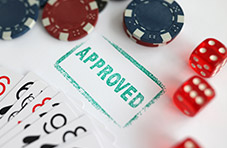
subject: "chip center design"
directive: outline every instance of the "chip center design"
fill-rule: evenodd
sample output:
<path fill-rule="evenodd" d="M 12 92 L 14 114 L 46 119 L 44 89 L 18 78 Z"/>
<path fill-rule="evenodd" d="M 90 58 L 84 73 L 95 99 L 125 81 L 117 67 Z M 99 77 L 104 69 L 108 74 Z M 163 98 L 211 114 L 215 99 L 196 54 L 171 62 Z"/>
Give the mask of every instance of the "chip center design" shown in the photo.
<path fill-rule="evenodd" d="M 2 3 L 4 4 L 0 3 L 0 26 L 4 27 L 8 27 L 20 23 L 26 14 L 26 9 L 23 8 L 25 7 L 23 3 L 19 1 L 13 1 L 11 0 L 6 3 L 8 4 Z M 7 7 L 3 6 L 6 5 L 7 5 Z M 7 14 L 7 17 L 4 16 Z"/>
<path fill-rule="evenodd" d="M 85 19 L 86 21 L 87 12 L 83 4 L 79 1 L 75 1 L 67 0 L 69 1 L 65 1 L 59 5 L 53 8 L 52 13 L 53 11 L 53 15 L 57 24 L 61 24 L 61 27 L 72 27 L 76 28 L 80 26 L 77 24 L 81 24 Z M 68 10 L 66 11 L 61 11 L 63 10 Z M 80 7 L 80 9 L 77 8 Z"/>
<path fill-rule="evenodd" d="M 159 31 L 164 29 L 168 29 L 171 25 L 172 20 L 171 16 L 172 16 L 171 12 L 163 5 L 160 2 L 156 1 L 152 1 L 150 2 L 145 4 L 143 3 L 136 7 L 135 14 L 138 21 L 142 26 L 148 30 L 153 31 Z"/>

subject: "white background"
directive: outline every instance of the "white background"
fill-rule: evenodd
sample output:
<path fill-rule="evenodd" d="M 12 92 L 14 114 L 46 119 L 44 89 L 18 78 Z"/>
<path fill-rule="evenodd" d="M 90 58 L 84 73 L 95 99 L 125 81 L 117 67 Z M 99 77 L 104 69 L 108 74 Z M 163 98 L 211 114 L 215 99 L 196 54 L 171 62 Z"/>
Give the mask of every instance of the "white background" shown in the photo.
<path fill-rule="evenodd" d="M 128 38 L 123 30 L 122 23 L 123 12 L 130 0 L 123 1 L 110 1 L 106 8 L 100 15 L 95 31 L 106 36 L 121 47 L 162 81 L 167 88 L 167 92 L 130 127 L 123 129 L 117 127 L 100 113 L 94 111 L 93 114 L 109 128 L 113 132 L 117 139 L 116 146 L 120 148 L 167 148 L 172 146 L 179 141 L 189 136 L 195 139 L 205 148 L 227 148 L 227 96 L 226 92 L 227 84 L 227 67 L 223 68 L 214 78 L 207 79 L 215 89 L 217 94 L 214 100 L 196 116 L 192 118 L 187 117 L 177 110 L 172 101 L 172 95 L 179 85 L 195 74 L 197 74 L 188 67 L 188 59 L 192 51 L 200 42 L 209 37 L 214 37 L 227 45 L 227 17 L 226 0 L 182 0 L 177 2 L 183 7 L 185 15 L 185 24 L 181 33 L 173 42 L 165 46 L 156 48 L 144 47 L 135 43 Z M 22 74 L 32 71 L 36 73 L 51 85 L 61 90 L 73 99 L 79 99 L 86 103 L 85 99 L 65 79 L 54 67 L 54 63 L 64 54 L 75 46 L 89 38 L 88 37 L 78 41 L 68 42 L 59 41 L 52 37 L 46 32 L 41 23 L 40 18 L 35 27 L 25 35 L 17 39 L 10 41 L 0 41 L 0 65 L 8 68 Z M 94 108 L 87 104 L 88 112 Z"/>

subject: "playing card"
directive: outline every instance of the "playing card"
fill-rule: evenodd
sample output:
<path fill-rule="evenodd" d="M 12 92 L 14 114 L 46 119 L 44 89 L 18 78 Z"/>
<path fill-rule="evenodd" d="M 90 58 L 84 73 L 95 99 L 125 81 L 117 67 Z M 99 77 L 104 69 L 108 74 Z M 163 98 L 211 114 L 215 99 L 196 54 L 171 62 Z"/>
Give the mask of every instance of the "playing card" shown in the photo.
<path fill-rule="evenodd" d="M 7 69 L 3 67 L 0 67 L 0 101 L 4 100 L 3 99 L 10 91 L 22 78 L 23 76 Z"/>
<path fill-rule="evenodd" d="M 44 136 L 48 134 L 52 133 L 68 124 L 71 121 L 77 118 L 78 118 L 78 113 L 75 113 L 75 110 L 72 110 L 68 105 L 64 104 L 61 104 L 49 112 L 43 117 L 39 120 L 25 129 L 24 131 L 16 136 L 11 140 L 2 146 L 0 147 L 4 148 L 15 147 L 15 146 L 20 147 L 24 147 L 40 139 Z"/>
<path fill-rule="evenodd" d="M 47 87 L 49 88 L 44 89 L 42 93 L 36 97 L 35 98 L 31 103 L 27 104 L 27 106 L 22 109 L 24 110 L 22 110 L 11 120 L 0 130 L 0 137 L 2 137 L 7 132 L 17 125 L 18 123 L 19 125 L 21 121 L 25 119 L 31 114 L 33 113 L 50 100 L 57 94 L 57 91 L 51 87 Z M 14 104 L 14 105 L 9 111 L 15 107 L 22 99 L 18 101 Z M 34 84 L 26 93 L 28 92 L 29 93 L 31 88 L 38 86 Z M 6 114 L 5 116 L 7 116 Z M 4 120 L 4 117 L 3 118 Z"/>
<path fill-rule="evenodd" d="M 79 136 L 81 137 L 76 138 L 76 140 L 73 139 L 68 142 L 67 140 L 67 142 L 62 144 L 56 147 L 59 148 L 104 148 L 106 147 L 102 147 L 99 143 L 96 136 L 92 133 L 88 133 L 86 134 Z"/>
<path fill-rule="evenodd" d="M 23 120 L 21 120 L 21 123 L 17 125 L 17 126 L 13 128 L 2 137 L 0 139 L 0 147 L 4 144 L 6 143 L 21 132 L 31 125 L 36 122 L 43 117 L 50 111 L 64 102 L 66 102 L 66 97 L 63 93 L 59 93 L 49 101 L 46 103 L 40 108 L 34 112 L 30 116 Z M 79 117 L 79 114 L 81 114 L 78 110 L 74 109 L 76 114 L 77 112 Z"/>
<path fill-rule="evenodd" d="M 92 133 L 95 129 L 95 128 L 88 116 L 84 115 L 76 119 L 70 123 L 53 133 L 48 135 L 41 139 L 29 145 L 28 148 L 40 147 L 55 147 L 63 143 L 65 143 L 72 140 L 76 140 L 84 134 L 87 133 Z"/>
<path fill-rule="evenodd" d="M 4 127 L 6 124 L 16 116 L 30 103 L 40 94 L 41 94 L 43 90 L 47 87 L 47 84 L 42 81 L 37 81 L 22 95 L 21 99 L 16 102 L 8 111 L 2 118 L 0 121 L 0 128 Z M 0 135 L 2 134 L 0 130 Z"/>
<path fill-rule="evenodd" d="M 114 144 L 115 140 L 115 138 L 113 134 L 107 129 L 106 128 L 103 124 L 94 118 L 90 117 L 93 123 L 94 123 L 97 130 L 96 129 L 96 134 L 99 138 L 97 139 L 102 141 L 99 141 L 101 146 L 104 148 L 115 148 Z"/>
<path fill-rule="evenodd" d="M 38 76 L 31 72 L 27 74 L 24 78 L 20 75 L 10 71 L 4 68 L 0 67 L 0 147 L 39 147 L 38 145 L 46 147 L 54 146 L 75 147 L 84 147 L 88 148 L 92 146 L 92 148 L 106 148 L 98 142 L 97 136 L 99 137 L 102 132 L 97 132 L 97 128 L 93 124 L 89 118 L 83 114 L 76 106 L 81 106 L 80 102 L 74 106 L 63 93 L 59 93 L 51 87 L 47 87 L 46 83 L 42 82 Z M 105 138 L 106 133 L 104 133 Z"/>
<path fill-rule="evenodd" d="M 34 73 L 30 72 L 7 94 L 0 103 L 0 119 L 4 116 L 17 100 L 19 100 L 24 93 L 33 85 L 35 81 L 40 80 L 40 78 L 36 75 Z"/>

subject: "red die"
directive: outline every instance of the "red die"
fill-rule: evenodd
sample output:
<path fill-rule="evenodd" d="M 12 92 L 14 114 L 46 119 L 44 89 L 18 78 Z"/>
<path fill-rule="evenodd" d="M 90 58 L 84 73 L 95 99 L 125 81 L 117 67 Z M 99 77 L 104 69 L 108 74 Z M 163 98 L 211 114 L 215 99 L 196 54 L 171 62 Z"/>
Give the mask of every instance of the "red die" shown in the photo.
<path fill-rule="evenodd" d="M 187 139 L 173 147 L 174 148 L 201 148 L 195 141 L 190 138 L 187 138 Z"/>
<path fill-rule="evenodd" d="M 185 114 L 189 116 L 193 116 L 202 108 L 209 102 L 212 100 L 215 95 L 215 91 L 214 90 L 205 80 L 200 77 L 196 76 L 194 76 L 184 83 L 175 93 L 173 97 L 173 100 L 176 106 Z"/>
<path fill-rule="evenodd" d="M 192 69 L 197 72 L 200 76 L 208 78 L 215 75 L 226 63 L 227 61 L 227 50 L 226 48 L 222 43 L 215 39 L 210 38 L 205 40 L 197 47 L 195 49 L 192 53 L 189 60 L 189 63 Z"/>

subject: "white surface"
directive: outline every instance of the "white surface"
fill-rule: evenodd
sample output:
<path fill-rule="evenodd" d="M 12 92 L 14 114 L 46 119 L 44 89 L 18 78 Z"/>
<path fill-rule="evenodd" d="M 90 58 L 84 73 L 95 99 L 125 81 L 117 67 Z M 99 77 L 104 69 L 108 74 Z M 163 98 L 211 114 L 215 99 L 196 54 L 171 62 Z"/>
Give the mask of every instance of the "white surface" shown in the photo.
<path fill-rule="evenodd" d="M 215 89 L 217 94 L 216 98 L 203 110 L 195 118 L 190 118 L 183 115 L 174 106 L 171 98 L 174 92 L 179 86 L 184 81 L 195 74 L 187 64 L 189 56 L 192 51 L 200 42 L 209 37 L 215 37 L 227 45 L 227 21 L 226 16 L 227 12 L 226 8 L 227 0 L 183 0 L 178 2 L 183 8 L 185 15 L 185 24 L 181 33 L 173 42 L 166 46 L 155 48 L 149 48 L 138 45 L 129 39 L 123 30 L 122 23 L 122 18 L 124 9 L 130 1 L 125 1 L 111 1 L 106 8 L 100 15 L 95 31 L 106 36 L 121 47 L 143 65 L 164 83 L 167 89 L 167 93 L 163 96 L 149 109 L 130 127 L 123 129 L 119 128 L 100 113 L 98 117 L 116 136 L 117 140 L 116 145 L 120 148 L 168 148 L 188 136 L 195 138 L 204 148 L 225 148 L 227 145 L 226 136 L 227 138 L 227 101 L 226 97 L 227 67 L 223 68 L 216 76 L 208 80 Z M 32 30 L 22 37 L 11 41 L 0 41 L 0 65 L 4 66 L 19 73 L 25 74 L 29 71 L 33 71 L 50 84 L 65 92 L 70 97 L 76 99 L 84 99 L 58 71 L 54 67 L 54 63 L 64 54 L 75 46 L 88 38 L 72 42 L 65 42 L 59 41 L 51 37 L 45 30 L 41 24 L 41 18 L 39 21 Z M 92 109 L 89 105 L 87 108 Z"/>
<path fill-rule="evenodd" d="M 89 105 L 96 103 L 100 105 L 103 110 L 108 114 L 113 121 L 121 127 L 123 127 L 130 123 L 133 118 L 138 114 L 144 112 L 146 105 L 150 103 L 163 89 L 152 79 L 148 76 L 141 70 L 137 67 L 120 53 L 106 40 L 101 36 L 99 34 L 93 33 L 88 41 L 75 50 L 66 58 L 58 65 L 69 75 L 65 77 L 70 76 L 79 86 L 75 88 L 82 94 L 86 97 L 90 96 L 91 98 L 86 98 L 87 100 L 91 99 L 95 101 Z M 107 82 L 112 75 L 116 74 L 120 75 L 120 80 L 114 85 L 108 87 Z M 105 69 L 107 65 L 112 68 L 112 72 L 106 75 L 102 73 L 99 77 L 98 74 Z M 131 96 L 127 94 L 123 96 L 128 100 L 123 99 L 121 96 L 131 87 L 135 88 L 134 93 L 131 88 Z M 95 52 L 98 58 L 93 61 L 88 61 L 84 63 Z M 106 62 L 99 67 L 89 68 L 97 64 L 100 60 L 101 59 Z M 133 107 L 129 103 L 138 104 L 138 107 Z M 124 83 L 120 85 L 120 81 L 124 78 Z M 114 90 L 121 87 L 122 89 L 117 92 Z M 116 81 L 116 77 L 111 80 L 111 83 Z M 136 98 L 138 99 L 134 102 L 130 102 Z M 84 51 L 88 51 L 89 52 L 85 55 Z M 122 88 L 126 84 L 130 84 L 123 88 Z M 72 83 L 72 79 L 68 81 Z M 82 57 L 81 53 L 84 53 Z"/>

